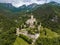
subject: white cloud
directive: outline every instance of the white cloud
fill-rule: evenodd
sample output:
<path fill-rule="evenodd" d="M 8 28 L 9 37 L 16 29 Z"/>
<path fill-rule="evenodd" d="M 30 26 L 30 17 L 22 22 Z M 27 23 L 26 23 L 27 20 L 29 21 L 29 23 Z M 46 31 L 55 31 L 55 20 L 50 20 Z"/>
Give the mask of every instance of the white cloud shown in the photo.
<path fill-rule="evenodd" d="M 33 3 L 37 3 L 37 4 L 44 4 L 45 2 L 47 3 L 48 2 L 52 1 L 52 0 L 0 0 L 0 3 L 12 3 L 13 6 L 18 7 L 21 6 L 25 4 L 25 5 L 28 5 Z M 57 1 L 56 0 L 53 0 L 53 1 L 60 2 L 60 0 L 57 0 Z M 46 2 L 46 1 L 48 1 Z"/>
<path fill-rule="evenodd" d="M 12 4 L 13 6 L 18 7 L 24 5 L 24 4 L 27 5 L 34 3 L 41 4 L 45 3 L 45 0 L 29 0 L 31 1 L 27 0 L 19 0 L 17 1 L 13 1 Z"/>

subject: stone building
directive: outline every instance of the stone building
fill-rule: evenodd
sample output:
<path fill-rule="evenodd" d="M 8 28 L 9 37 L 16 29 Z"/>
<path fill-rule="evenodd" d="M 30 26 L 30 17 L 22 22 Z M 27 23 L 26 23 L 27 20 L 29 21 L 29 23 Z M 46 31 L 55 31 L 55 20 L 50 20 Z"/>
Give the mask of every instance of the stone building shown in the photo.
<path fill-rule="evenodd" d="M 19 34 L 22 34 L 27 36 L 33 39 L 33 42 L 37 41 L 36 40 L 40 35 L 40 33 L 36 33 L 33 35 L 34 34 L 29 34 L 26 28 L 21 29 L 17 28 L 16 31 L 16 35 L 19 36 Z M 32 16 L 34 15 L 31 15 L 31 18 L 26 21 L 26 24 L 30 26 L 27 28 L 34 28 L 35 27 L 34 23 L 38 21 Z M 38 29 L 36 30 L 40 30 L 41 26 L 41 22 L 40 25 L 37 26 Z M 26 26 L 26 25 L 25 24 L 25 26 Z"/>
<path fill-rule="evenodd" d="M 36 20 L 33 16 L 32 14 L 31 17 L 31 18 L 26 21 L 26 24 L 30 26 L 28 27 L 34 28 L 34 24 L 36 21 Z"/>

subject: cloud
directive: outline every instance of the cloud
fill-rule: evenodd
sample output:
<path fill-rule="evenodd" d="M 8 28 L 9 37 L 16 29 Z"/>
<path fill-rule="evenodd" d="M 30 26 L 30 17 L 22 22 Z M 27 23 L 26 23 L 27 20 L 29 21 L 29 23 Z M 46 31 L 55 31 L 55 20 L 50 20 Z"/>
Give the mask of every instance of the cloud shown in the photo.
<path fill-rule="evenodd" d="M 32 4 L 33 3 L 42 4 L 47 3 L 51 1 L 53 0 L 1 0 L 0 1 L 0 3 L 10 3 L 14 6 L 17 7 L 21 6 L 25 4 L 26 6 Z M 56 0 L 58 1 L 54 0 L 53 1 L 59 2 L 60 0 Z"/>
<path fill-rule="evenodd" d="M 46 0 L 19 0 L 21 1 L 17 0 L 19 1 L 14 1 L 13 0 L 12 5 L 17 7 L 21 6 L 25 4 L 26 6 L 31 4 L 34 3 L 40 4 L 44 4 Z"/>

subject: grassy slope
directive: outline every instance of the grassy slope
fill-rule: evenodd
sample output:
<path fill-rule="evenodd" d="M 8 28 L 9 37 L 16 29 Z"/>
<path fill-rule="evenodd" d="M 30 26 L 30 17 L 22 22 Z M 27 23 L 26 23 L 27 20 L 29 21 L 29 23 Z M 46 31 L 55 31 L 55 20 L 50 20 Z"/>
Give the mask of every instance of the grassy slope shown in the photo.
<path fill-rule="evenodd" d="M 14 43 L 14 45 L 30 45 L 28 43 L 21 38 L 19 37 L 17 37 Z"/>
<path fill-rule="evenodd" d="M 41 30 L 40 35 L 40 37 L 44 38 L 44 37 L 48 38 L 52 38 L 59 37 L 60 35 L 59 35 L 55 32 L 54 32 L 49 29 L 45 28 L 44 30 Z M 46 34 L 46 35 L 45 36 L 45 34 Z"/>
<path fill-rule="evenodd" d="M 44 28 L 44 30 L 41 30 L 40 35 L 41 38 L 53 38 L 58 37 L 60 36 L 56 33 L 50 30 L 51 29 Z M 21 38 L 19 37 L 17 37 L 14 43 L 14 45 L 30 45 L 28 43 Z M 46 36 L 45 34 L 46 31 Z"/>

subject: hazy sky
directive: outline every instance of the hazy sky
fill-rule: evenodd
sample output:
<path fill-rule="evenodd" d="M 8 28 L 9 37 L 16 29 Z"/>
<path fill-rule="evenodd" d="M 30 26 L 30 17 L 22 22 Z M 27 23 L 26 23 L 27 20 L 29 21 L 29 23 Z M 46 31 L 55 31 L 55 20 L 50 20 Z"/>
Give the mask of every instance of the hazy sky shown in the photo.
<path fill-rule="evenodd" d="M 0 0 L 0 3 L 11 3 L 13 6 L 18 7 L 24 5 L 24 4 L 27 5 L 34 3 L 40 4 L 44 4 L 46 1 L 46 3 L 52 1 L 54 1 L 60 3 L 60 0 L 46 0 L 48 1 L 44 0 Z"/>

